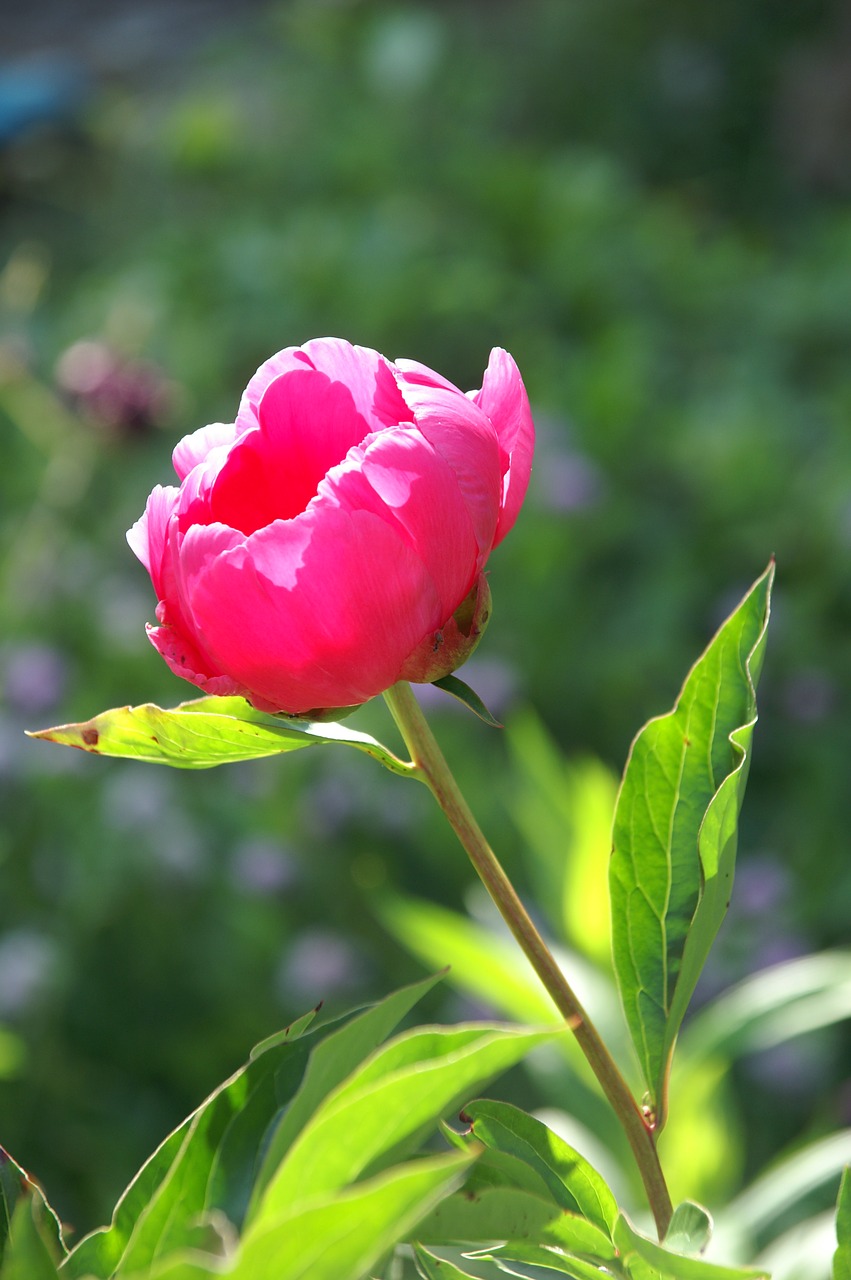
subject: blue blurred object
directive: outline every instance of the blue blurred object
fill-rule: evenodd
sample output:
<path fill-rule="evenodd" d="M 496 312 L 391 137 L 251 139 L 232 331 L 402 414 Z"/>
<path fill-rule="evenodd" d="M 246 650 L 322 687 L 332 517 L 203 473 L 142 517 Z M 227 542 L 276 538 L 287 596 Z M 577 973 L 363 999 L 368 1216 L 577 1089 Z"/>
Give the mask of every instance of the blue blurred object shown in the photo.
<path fill-rule="evenodd" d="M 87 99 L 90 88 L 89 77 L 80 65 L 68 59 L 50 57 L 0 65 L 0 149 L 24 136 L 31 131 L 47 127 L 69 128 L 74 126 Z"/>

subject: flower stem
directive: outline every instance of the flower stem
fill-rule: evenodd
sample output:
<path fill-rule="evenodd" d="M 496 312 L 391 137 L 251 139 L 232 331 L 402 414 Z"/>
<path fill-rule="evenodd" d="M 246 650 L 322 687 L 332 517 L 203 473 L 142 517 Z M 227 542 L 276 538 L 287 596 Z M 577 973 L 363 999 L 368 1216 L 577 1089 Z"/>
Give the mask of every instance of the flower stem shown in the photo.
<path fill-rule="evenodd" d="M 665 1235 L 673 1208 L 658 1158 L 654 1135 L 609 1052 L 535 926 L 473 816 L 436 741 L 409 684 L 400 681 L 383 695 L 412 757 L 413 773 L 428 785 L 466 851 L 474 867 L 504 919 L 581 1048 L 625 1132 L 638 1166 L 660 1238 Z"/>

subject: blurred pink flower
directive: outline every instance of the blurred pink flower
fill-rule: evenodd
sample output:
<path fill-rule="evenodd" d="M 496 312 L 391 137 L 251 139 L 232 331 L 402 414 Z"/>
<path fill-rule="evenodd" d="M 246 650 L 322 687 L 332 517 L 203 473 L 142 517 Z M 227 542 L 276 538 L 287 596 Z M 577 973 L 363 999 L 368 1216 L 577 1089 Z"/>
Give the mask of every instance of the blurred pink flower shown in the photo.
<path fill-rule="evenodd" d="M 211 694 L 240 694 L 262 709 L 295 714 L 362 703 L 402 679 L 432 681 L 451 671 L 470 654 L 485 623 L 489 597 L 483 572 L 490 552 L 513 526 L 527 489 L 535 435 L 525 390 L 513 359 L 501 349 L 493 350 L 480 390 L 465 394 L 438 374 L 412 360 L 390 362 L 377 352 L 329 337 L 280 352 L 262 365 L 247 386 L 234 424 L 212 424 L 182 439 L 172 456 L 181 487 L 157 487 L 127 540 L 150 573 L 159 603 L 150 639 L 174 672 Z"/>

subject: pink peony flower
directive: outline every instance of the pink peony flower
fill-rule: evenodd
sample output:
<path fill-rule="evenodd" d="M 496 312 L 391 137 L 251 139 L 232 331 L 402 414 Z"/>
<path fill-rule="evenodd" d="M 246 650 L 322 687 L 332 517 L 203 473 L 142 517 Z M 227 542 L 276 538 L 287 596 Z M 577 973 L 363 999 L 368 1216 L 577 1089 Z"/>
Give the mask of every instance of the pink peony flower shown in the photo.
<path fill-rule="evenodd" d="M 491 550 L 513 526 L 527 489 L 535 435 L 525 391 L 513 358 L 498 348 L 492 352 L 481 390 L 465 394 L 438 374 L 413 361 L 390 362 L 378 353 L 331 337 L 279 352 L 259 368 L 243 395 L 235 423 L 206 426 L 181 440 L 172 457 L 181 486 L 156 487 L 127 540 L 150 574 L 158 599 L 158 626 L 148 626 L 150 639 L 174 672 L 211 694 L 244 696 L 261 709 L 292 714 L 360 704 L 402 679 L 432 681 L 454 669 L 471 651 L 486 621 L 489 597 L 483 571 Z"/>

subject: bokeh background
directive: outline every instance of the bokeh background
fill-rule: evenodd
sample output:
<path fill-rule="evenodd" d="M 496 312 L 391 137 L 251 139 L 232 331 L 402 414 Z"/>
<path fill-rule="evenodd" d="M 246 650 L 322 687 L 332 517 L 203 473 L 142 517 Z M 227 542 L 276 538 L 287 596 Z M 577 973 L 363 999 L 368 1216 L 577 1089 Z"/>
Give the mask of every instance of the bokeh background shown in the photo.
<path fill-rule="evenodd" d="M 637 727 L 671 705 L 690 662 L 773 553 L 779 578 L 742 839 L 737 898 L 706 977 L 704 997 L 762 966 L 850 941 L 851 556 L 851 9 L 846 0 L 720 0 L 708 6 L 661 0 L 500 0 L 407 4 L 328 0 L 52 2 L 4 15 L 0 62 L 0 804 L 0 1141 L 44 1183 L 59 1212 L 80 1231 L 101 1222 L 143 1156 L 263 1037 L 322 998 L 334 1009 L 384 992 L 423 969 L 377 920 L 374 905 L 390 889 L 458 907 L 472 876 L 423 794 L 358 758 L 320 753 L 195 775 L 98 760 L 23 738 L 23 729 L 86 717 L 110 705 L 188 697 L 143 636 L 156 602 L 123 537 L 154 483 L 167 480 L 175 439 L 209 421 L 231 420 L 247 377 L 276 348 L 330 333 L 431 364 L 463 387 L 478 387 L 491 345 L 507 346 L 523 371 L 540 431 L 536 471 L 522 520 L 491 562 L 495 620 L 466 676 L 508 726 L 535 714 L 559 754 L 597 757 L 618 773 Z M 744 1137 L 726 1194 L 783 1146 L 851 1122 L 848 1036 L 837 1027 L 730 1066 L 730 1086 Z M 480 815 L 518 881 L 531 894 L 505 741 L 441 699 L 433 701 L 434 722 Z M 434 997 L 433 1016 L 463 1016 L 471 1006 L 448 989 Z M 360 725 L 393 740 L 382 706 L 361 712 Z"/>

